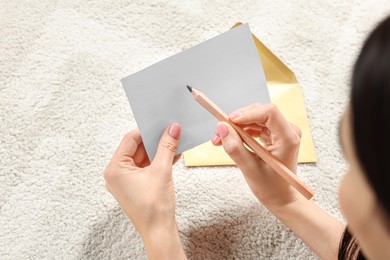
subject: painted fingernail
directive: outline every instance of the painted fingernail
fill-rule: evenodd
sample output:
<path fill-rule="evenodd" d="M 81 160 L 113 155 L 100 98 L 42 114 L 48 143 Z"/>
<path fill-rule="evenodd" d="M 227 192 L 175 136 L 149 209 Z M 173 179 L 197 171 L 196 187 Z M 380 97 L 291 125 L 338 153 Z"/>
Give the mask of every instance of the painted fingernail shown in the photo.
<path fill-rule="evenodd" d="M 173 123 L 170 127 L 168 134 L 175 139 L 179 139 L 181 132 L 181 126 L 179 124 L 175 123 Z"/>
<path fill-rule="evenodd" d="M 221 123 L 222 124 L 218 124 L 217 127 L 218 134 L 221 138 L 225 138 L 229 133 L 228 129 L 225 124 Z"/>
<path fill-rule="evenodd" d="M 241 116 L 241 113 L 239 112 L 233 112 L 233 113 L 229 115 L 229 118 L 233 120 L 234 119 L 236 119 Z"/>

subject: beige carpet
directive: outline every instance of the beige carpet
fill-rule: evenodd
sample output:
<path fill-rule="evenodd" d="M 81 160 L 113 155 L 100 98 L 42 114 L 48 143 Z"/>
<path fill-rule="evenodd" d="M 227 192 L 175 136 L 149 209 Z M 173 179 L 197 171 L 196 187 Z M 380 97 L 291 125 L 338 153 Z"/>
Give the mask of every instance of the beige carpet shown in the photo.
<path fill-rule="evenodd" d="M 390 12 L 390 0 L 364 1 L 257 1 L 253 0 L 185 1 L 146 0 L 142 1 L 61 1 L 47 0 L 25 1 L 1 0 L 0 5 L 0 259 L 146 259 L 141 239 L 104 187 L 102 172 L 123 135 L 136 125 L 121 83 L 120 79 L 155 62 L 228 30 L 237 21 L 248 22 L 253 32 L 294 71 L 302 86 L 314 140 L 319 159 L 317 165 L 303 165 L 299 167 L 299 176 L 316 190 L 316 201 L 337 217 L 342 218 L 338 205 L 337 193 L 339 180 L 346 167 L 339 148 L 337 134 L 340 115 L 347 103 L 350 72 L 357 53 L 365 36 L 380 19 Z M 315 255 L 292 233 L 253 198 L 240 173 L 235 167 L 185 168 L 181 160 L 173 170 L 177 194 L 177 214 L 183 243 L 189 259 L 316 259 Z"/>

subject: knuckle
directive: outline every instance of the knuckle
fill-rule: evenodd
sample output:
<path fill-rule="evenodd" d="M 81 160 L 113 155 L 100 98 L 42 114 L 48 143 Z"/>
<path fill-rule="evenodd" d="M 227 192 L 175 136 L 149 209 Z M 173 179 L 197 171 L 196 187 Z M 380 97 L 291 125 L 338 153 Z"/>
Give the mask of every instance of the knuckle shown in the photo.
<path fill-rule="evenodd" d="M 112 159 L 112 160 L 107 166 L 103 173 L 103 176 L 107 184 L 112 184 L 117 182 L 120 181 L 121 176 L 120 172 L 124 170 L 130 169 L 136 166 L 135 165 L 133 158 L 124 155 L 116 159 Z"/>
<path fill-rule="evenodd" d="M 240 148 L 239 143 L 232 140 L 228 141 L 230 142 L 225 142 L 223 145 L 225 151 L 229 156 L 233 157 L 239 154 Z"/>
<path fill-rule="evenodd" d="M 295 134 L 290 137 L 290 142 L 292 146 L 299 146 L 301 142 L 301 137 L 297 134 Z"/>
<path fill-rule="evenodd" d="M 301 137 L 296 133 L 295 132 L 293 133 L 287 137 L 286 142 L 287 145 L 292 148 L 296 148 L 300 146 L 301 141 Z"/>
<path fill-rule="evenodd" d="M 255 105 L 253 106 L 258 107 L 262 107 L 263 105 L 259 102 L 257 102 L 253 104 Z"/>
<path fill-rule="evenodd" d="M 104 170 L 103 175 L 104 178 L 106 182 L 106 186 L 115 181 L 117 174 L 116 175 L 114 170 L 113 170 L 111 165 L 108 165 L 106 169 Z"/>
<path fill-rule="evenodd" d="M 134 129 L 133 131 L 126 133 L 123 138 L 123 142 L 125 143 L 134 146 L 132 145 L 137 145 L 136 138 L 136 132 Z"/>
<path fill-rule="evenodd" d="M 300 128 L 295 125 L 291 123 L 290 124 L 290 125 L 292 129 L 292 133 L 289 139 L 291 144 L 294 146 L 299 146 L 301 142 L 302 134 L 302 132 Z"/>
<path fill-rule="evenodd" d="M 256 102 L 252 104 L 251 107 L 251 108 L 255 108 L 256 109 L 263 106 L 262 105 L 260 102 Z"/>
<path fill-rule="evenodd" d="M 126 133 L 123 138 L 123 140 L 128 141 L 133 139 L 134 132 L 132 131 L 127 133 Z"/>
<path fill-rule="evenodd" d="M 134 166 L 135 164 L 134 160 L 131 156 L 123 155 L 119 158 L 118 162 L 119 166 L 124 166 L 122 167 L 130 166 Z"/>
<path fill-rule="evenodd" d="M 279 110 L 277 106 L 273 103 L 268 103 L 270 104 L 267 104 L 266 108 L 270 114 L 275 114 L 279 112 Z"/>
<path fill-rule="evenodd" d="M 300 140 L 302 137 L 302 131 L 299 127 L 295 127 L 296 133 L 298 136 Z"/>
<path fill-rule="evenodd" d="M 247 111 L 250 113 L 253 113 L 253 111 L 257 111 L 261 109 L 263 106 L 260 102 L 255 102 L 257 103 L 254 103 L 249 106 Z"/>
<path fill-rule="evenodd" d="M 172 140 L 164 140 L 163 142 L 162 140 L 161 146 L 165 149 L 167 149 L 172 152 L 176 152 L 177 148 L 177 144 L 176 143 L 171 141 Z"/>

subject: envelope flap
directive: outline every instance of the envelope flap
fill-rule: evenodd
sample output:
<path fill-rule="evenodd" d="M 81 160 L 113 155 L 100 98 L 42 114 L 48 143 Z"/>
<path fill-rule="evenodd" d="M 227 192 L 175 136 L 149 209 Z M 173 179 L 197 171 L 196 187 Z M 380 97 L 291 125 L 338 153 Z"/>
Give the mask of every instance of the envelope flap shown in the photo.
<path fill-rule="evenodd" d="M 252 34 L 254 39 L 255 44 L 259 52 L 266 78 L 268 84 L 279 84 L 298 83 L 294 73 L 277 57 L 260 41 L 257 37 Z M 233 26 L 233 28 L 242 24 L 240 21 Z"/>

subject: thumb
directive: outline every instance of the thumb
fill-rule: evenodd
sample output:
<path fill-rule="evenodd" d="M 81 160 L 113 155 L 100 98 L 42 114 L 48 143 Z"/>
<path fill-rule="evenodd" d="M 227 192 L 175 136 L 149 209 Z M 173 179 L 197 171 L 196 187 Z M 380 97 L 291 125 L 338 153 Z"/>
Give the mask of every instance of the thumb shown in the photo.
<path fill-rule="evenodd" d="M 217 123 L 217 128 L 216 133 L 220 138 L 222 142 L 223 147 L 225 151 L 237 165 L 243 170 L 247 168 L 253 167 L 257 162 L 256 156 L 245 147 L 241 138 L 237 132 L 228 124 L 223 122 Z"/>
<path fill-rule="evenodd" d="M 173 123 L 166 129 L 161 137 L 155 157 L 152 163 L 152 164 L 159 165 L 159 167 L 170 166 L 172 166 L 176 151 L 178 147 L 181 133 L 181 127 L 178 123 Z"/>

